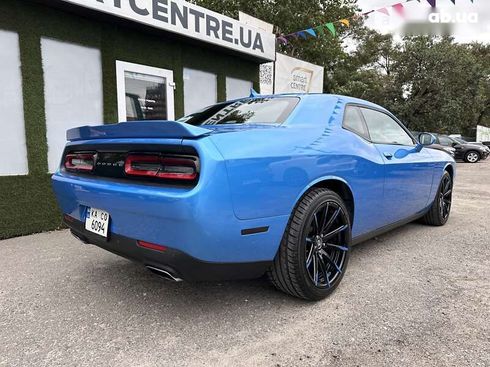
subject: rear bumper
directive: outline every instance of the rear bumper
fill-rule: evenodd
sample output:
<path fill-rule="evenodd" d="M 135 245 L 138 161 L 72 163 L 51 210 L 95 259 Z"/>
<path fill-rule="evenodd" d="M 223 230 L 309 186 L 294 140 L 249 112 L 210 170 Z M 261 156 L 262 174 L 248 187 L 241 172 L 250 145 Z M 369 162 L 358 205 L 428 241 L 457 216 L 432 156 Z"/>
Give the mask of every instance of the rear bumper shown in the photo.
<path fill-rule="evenodd" d="M 278 249 L 289 216 L 282 216 L 241 220 L 234 215 L 224 164 L 214 167 L 208 167 L 212 164 L 203 160 L 203 167 L 206 163 L 208 168 L 196 187 L 190 189 L 145 185 L 137 183 L 119 182 L 115 180 L 88 178 L 61 173 L 57 173 L 52 177 L 53 188 L 62 212 L 84 224 L 88 207 L 93 207 L 106 211 L 110 214 L 109 231 L 112 235 L 158 244 L 177 250 L 203 262 L 218 263 L 243 263 L 272 261 Z M 254 232 L 257 228 L 266 228 L 266 230 Z"/>
<path fill-rule="evenodd" d="M 112 233 L 107 240 L 100 236 L 91 233 L 85 230 L 84 223 L 75 219 L 70 219 L 68 222 L 65 218 L 64 222 L 70 229 L 73 235 L 83 242 L 94 245 L 118 255 L 147 266 L 163 270 L 171 274 L 175 277 L 188 281 L 211 281 L 226 280 L 249 279 L 257 278 L 263 275 L 267 270 L 271 266 L 272 262 L 268 261 L 237 263 L 221 263 L 201 261 L 181 251 L 167 247 L 164 251 L 158 251 L 140 247 L 135 239 L 130 238 Z"/>

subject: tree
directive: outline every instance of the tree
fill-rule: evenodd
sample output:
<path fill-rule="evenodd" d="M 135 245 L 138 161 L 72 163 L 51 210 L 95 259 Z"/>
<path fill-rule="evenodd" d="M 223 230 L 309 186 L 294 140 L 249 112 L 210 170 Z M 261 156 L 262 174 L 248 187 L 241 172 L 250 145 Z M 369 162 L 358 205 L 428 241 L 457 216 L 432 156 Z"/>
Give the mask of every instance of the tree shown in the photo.
<path fill-rule="evenodd" d="M 394 101 L 401 97 L 401 91 L 398 91 L 393 84 L 392 71 L 393 64 L 396 59 L 397 51 L 394 46 L 392 36 L 390 35 L 383 35 L 373 30 L 366 28 L 360 28 L 353 35 L 353 41 L 355 44 L 355 48 L 349 55 L 348 62 L 344 64 L 342 69 L 338 74 L 344 73 L 343 78 L 337 76 L 336 80 L 337 84 L 333 90 L 335 93 L 353 96 L 364 99 L 387 106 L 392 106 Z"/>
<path fill-rule="evenodd" d="M 480 68 L 482 76 L 479 81 L 478 94 L 474 102 L 475 111 L 474 120 L 474 124 L 490 127 L 490 45 L 484 45 L 480 43 L 473 43 L 468 46 L 469 51 L 475 59 L 475 63 Z"/>
<path fill-rule="evenodd" d="M 288 34 L 341 19 L 350 17 L 357 12 L 356 0 L 306 0 L 302 1 L 288 0 L 226 0 L 193 0 L 194 3 L 226 15 L 237 18 L 239 10 L 275 25 L 276 33 Z M 286 45 L 278 45 L 278 51 L 293 57 L 297 57 L 321 66 L 325 68 L 324 90 L 327 92 L 332 90 L 340 83 L 335 79 L 344 77 L 344 65 L 348 67 L 349 55 L 344 51 L 343 40 L 358 31 L 362 26 L 362 20 L 352 21 L 350 28 L 340 26 L 337 22 L 337 37 L 333 37 L 325 28 L 325 35 L 317 38 L 309 37 L 305 39 L 293 39 Z"/>
<path fill-rule="evenodd" d="M 384 36 L 368 31 L 359 35 L 358 46 L 351 56 L 356 69 L 343 85 L 337 88 L 337 92 L 370 100 L 386 107 L 403 120 L 407 127 L 414 130 L 472 135 L 477 124 L 488 125 L 490 110 L 490 82 L 489 47 L 478 43 L 469 45 L 457 44 L 449 37 L 439 37 L 419 36 L 405 38 L 400 44 L 394 44 L 390 36 Z"/>
<path fill-rule="evenodd" d="M 423 36 L 409 37 L 396 44 L 390 35 L 383 35 L 364 27 L 362 18 L 358 18 L 348 27 L 337 26 L 337 36 L 333 37 L 326 29 L 324 36 L 294 39 L 286 45 L 277 46 L 281 52 L 325 67 L 324 91 L 328 93 L 338 93 L 366 99 L 386 107 L 402 119 L 410 129 L 446 133 L 458 132 L 471 135 L 477 124 L 490 126 L 490 46 L 477 43 L 468 45 L 458 44 L 450 37 L 435 37 Z M 287 34 L 329 22 L 351 17 L 358 11 L 355 0 L 305 0 L 301 2 L 293 0 L 192 0 L 197 4 L 236 18 L 239 10 L 275 25 L 277 33 Z M 346 43 L 354 46 L 349 52 Z"/>
<path fill-rule="evenodd" d="M 403 91 L 402 99 L 396 105 L 395 110 L 411 129 L 428 130 L 446 133 L 451 133 L 465 131 L 476 125 L 476 116 L 484 109 L 485 99 L 488 105 L 488 93 L 485 97 L 485 80 L 488 85 L 488 72 L 475 56 L 468 45 L 455 44 L 452 38 L 448 37 L 439 38 L 424 36 L 405 38 L 401 52 L 397 54 L 397 59 L 394 64 L 393 82 L 396 89 Z"/>

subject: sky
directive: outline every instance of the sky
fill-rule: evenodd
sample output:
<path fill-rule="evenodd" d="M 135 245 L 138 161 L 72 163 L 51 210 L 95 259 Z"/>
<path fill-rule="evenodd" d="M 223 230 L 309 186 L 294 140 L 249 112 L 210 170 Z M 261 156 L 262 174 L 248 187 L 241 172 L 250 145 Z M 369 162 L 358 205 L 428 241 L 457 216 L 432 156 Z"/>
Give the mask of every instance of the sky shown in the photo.
<path fill-rule="evenodd" d="M 399 16 L 390 8 L 390 16 L 377 12 L 369 16 L 366 22 L 367 25 L 383 33 L 389 33 L 400 34 L 399 32 L 410 23 L 423 22 L 435 27 L 452 27 L 451 32 L 454 36 L 457 42 L 468 42 L 477 41 L 486 43 L 490 43 L 490 0 L 474 0 L 472 4 L 470 0 L 456 0 L 456 6 L 449 0 L 437 0 L 437 7 L 433 10 L 426 0 L 421 0 L 420 2 L 414 1 L 404 4 L 406 20 Z M 363 11 L 367 11 L 383 7 L 387 7 L 405 0 L 358 0 L 358 5 Z M 436 24 L 429 22 L 429 17 L 434 23 L 439 19 L 444 20 L 449 23 L 443 24 Z M 431 11 L 436 14 L 430 15 Z"/>

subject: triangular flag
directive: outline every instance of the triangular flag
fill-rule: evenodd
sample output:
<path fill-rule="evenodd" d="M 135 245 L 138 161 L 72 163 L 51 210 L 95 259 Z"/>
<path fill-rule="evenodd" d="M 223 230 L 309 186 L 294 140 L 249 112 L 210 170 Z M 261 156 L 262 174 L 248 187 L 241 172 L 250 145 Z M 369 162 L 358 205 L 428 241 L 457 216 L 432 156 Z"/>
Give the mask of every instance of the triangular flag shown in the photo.
<path fill-rule="evenodd" d="M 286 37 L 282 35 L 281 35 L 277 37 L 278 42 L 283 44 L 286 45 L 288 44 L 288 41 Z"/>
<path fill-rule="evenodd" d="M 436 0 L 427 0 L 427 1 L 431 6 L 432 7 L 436 7 Z"/>
<path fill-rule="evenodd" d="M 332 34 L 334 36 L 336 36 L 336 31 L 335 27 L 333 23 L 326 23 L 325 26 Z"/>
<path fill-rule="evenodd" d="M 310 29 L 306 29 L 306 32 L 311 35 L 311 36 L 316 37 L 316 33 L 315 32 L 311 27 Z"/>
<path fill-rule="evenodd" d="M 387 8 L 379 8 L 381 9 L 377 9 L 377 11 L 389 16 L 389 10 L 388 12 Z"/>
<path fill-rule="evenodd" d="M 341 19 L 340 22 L 341 23 L 347 27 L 351 26 L 350 25 L 350 23 L 349 19 Z"/>
<path fill-rule="evenodd" d="M 402 17 L 404 17 L 405 16 L 404 11 L 404 7 L 402 3 L 399 3 L 392 6 L 393 8 L 396 12 L 398 14 Z"/>
<path fill-rule="evenodd" d="M 315 29 L 317 33 L 317 34 L 322 35 L 324 35 L 324 30 L 323 26 L 317 26 Z"/>
<path fill-rule="evenodd" d="M 307 38 L 306 33 L 304 31 L 300 31 L 296 33 L 298 34 L 298 35 L 305 39 Z"/>

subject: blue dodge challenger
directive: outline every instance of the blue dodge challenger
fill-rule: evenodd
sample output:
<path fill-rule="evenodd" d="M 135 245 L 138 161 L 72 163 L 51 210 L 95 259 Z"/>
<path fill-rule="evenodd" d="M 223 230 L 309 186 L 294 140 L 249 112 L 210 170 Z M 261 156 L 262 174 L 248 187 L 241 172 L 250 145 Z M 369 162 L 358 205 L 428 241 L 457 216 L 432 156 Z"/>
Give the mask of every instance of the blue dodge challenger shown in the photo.
<path fill-rule="evenodd" d="M 290 95 L 256 96 L 214 105 L 176 121 L 146 121 L 97 126 L 85 126 L 69 130 L 60 168 L 53 176 L 53 187 L 64 216 L 64 222 L 79 239 L 143 264 L 152 271 L 169 279 L 191 281 L 254 278 L 266 273 L 276 287 L 294 296 L 310 300 L 320 300 L 336 289 L 346 270 L 351 246 L 396 227 L 418 219 L 428 224 L 439 226 L 445 224 L 450 214 L 455 161 L 443 151 L 426 148 L 386 109 L 366 101 L 343 96 L 318 94 Z M 429 144 L 435 139 L 429 135 L 420 140 Z"/>

